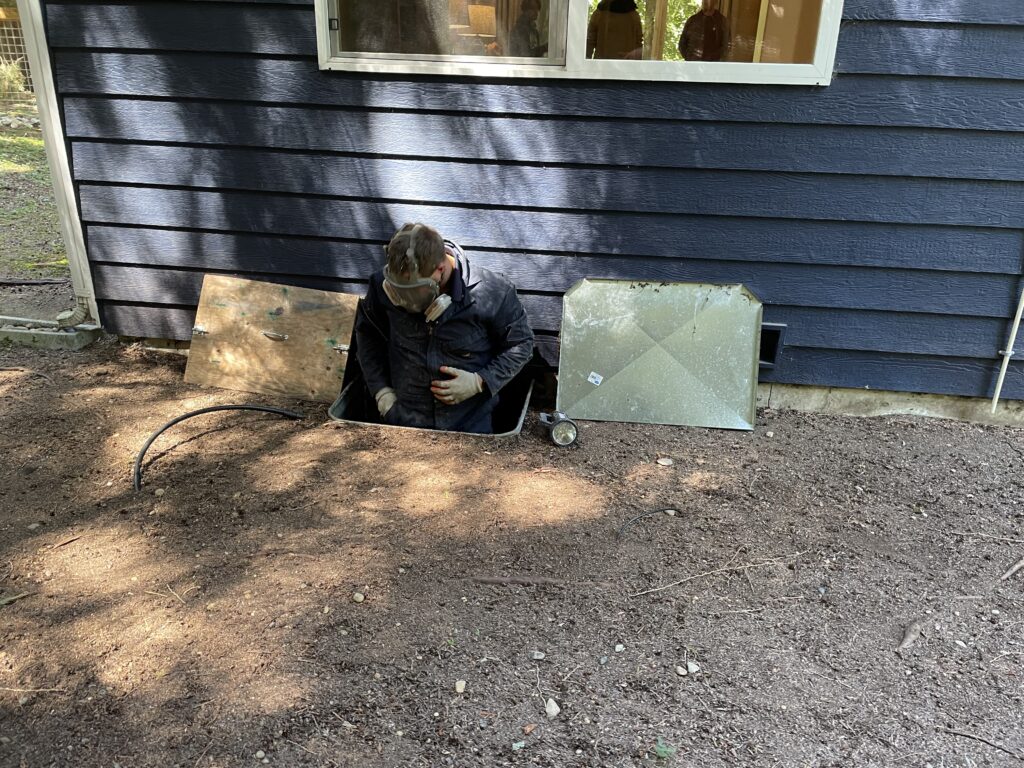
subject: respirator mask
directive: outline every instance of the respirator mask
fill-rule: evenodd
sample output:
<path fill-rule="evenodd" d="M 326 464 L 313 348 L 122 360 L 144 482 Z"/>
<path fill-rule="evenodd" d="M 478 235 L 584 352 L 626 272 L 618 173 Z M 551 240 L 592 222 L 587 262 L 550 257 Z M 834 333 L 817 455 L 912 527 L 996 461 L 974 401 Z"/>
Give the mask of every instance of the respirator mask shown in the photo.
<path fill-rule="evenodd" d="M 451 297 L 440 293 L 440 286 L 438 282 L 429 277 L 420 277 L 418 263 L 415 257 L 415 247 L 421 225 L 415 225 L 409 235 L 409 241 L 406 253 L 411 275 L 416 275 L 415 279 L 404 281 L 391 274 L 389 268 L 385 265 L 383 289 L 387 297 L 394 305 L 414 314 L 424 313 L 428 322 L 432 322 L 438 319 L 451 303 Z"/>

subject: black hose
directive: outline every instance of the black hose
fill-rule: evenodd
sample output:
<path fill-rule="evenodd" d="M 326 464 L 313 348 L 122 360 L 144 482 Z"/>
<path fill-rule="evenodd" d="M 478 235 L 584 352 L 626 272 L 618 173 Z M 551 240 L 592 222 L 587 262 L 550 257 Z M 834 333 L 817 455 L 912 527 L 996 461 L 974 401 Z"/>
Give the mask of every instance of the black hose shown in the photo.
<path fill-rule="evenodd" d="M 136 492 L 141 491 L 142 461 L 147 451 L 152 444 L 164 431 L 178 423 L 195 416 L 212 412 L 230 410 L 248 410 L 272 413 L 294 419 L 302 419 L 305 415 L 276 407 L 253 405 L 219 405 L 204 408 L 189 412 L 166 423 L 153 433 L 140 450 L 135 461 L 133 473 L 133 484 Z"/>

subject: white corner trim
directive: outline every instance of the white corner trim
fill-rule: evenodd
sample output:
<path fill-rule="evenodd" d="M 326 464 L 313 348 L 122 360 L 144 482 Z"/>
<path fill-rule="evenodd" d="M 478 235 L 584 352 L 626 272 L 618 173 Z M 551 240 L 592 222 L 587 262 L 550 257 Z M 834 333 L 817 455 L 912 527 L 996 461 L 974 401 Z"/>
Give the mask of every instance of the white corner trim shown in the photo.
<path fill-rule="evenodd" d="M 321 69 L 371 73 L 420 74 L 460 76 L 594 80 L 620 80 L 674 82 L 704 82 L 758 84 L 827 85 L 831 82 L 842 15 L 843 0 L 823 0 L 814 61 L 806 64 L 778 64 L 722 62 L 623 61 L 585 59 L 585 41 L 589 7 L 586 0 L 567 0 L 566 55 L 564 64 L 555 62 L 535 63 L 528 60 L 508 58 L 496 60 L 480 57 L 391 55 L 387 54 L 336 54 L 334 36 L 328 28 L 334 0 L 315 0 L 319 65 Z"/>
<path fill-rule="evenodd" d="M 80 216 L 76 201 L 48 49 L 40 0 L 16 0 L 24 35 L 27 55 L 37 99 L 41 126 L 58 212 L 61 229 L 65 244 L 76 299 L 87 307 L 92 319 L 98 323 L 99 317 L 87 256 Z"/>

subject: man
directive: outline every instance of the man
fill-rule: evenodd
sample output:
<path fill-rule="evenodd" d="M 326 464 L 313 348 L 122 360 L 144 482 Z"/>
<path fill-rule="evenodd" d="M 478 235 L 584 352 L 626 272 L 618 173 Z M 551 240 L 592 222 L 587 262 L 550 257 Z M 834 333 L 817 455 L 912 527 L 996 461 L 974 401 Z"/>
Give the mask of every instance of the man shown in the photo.
<path fill-rule="evenodd" d="M 730 41 L 730 32 L 727 18 L 719 10 L 719 0 L 703 0 L 702 9 L 688 19 L 684 25 L 677 49 L 686 61 L 720 61 L 726 58 Z"/>
<path fill-rule="evenodd" d="M 601 0 L 592 14 L 588 23 L 586 42 L 586 58 L 609 59 L 641 59 L 643 52 L 643 28 L 635 0 Z"/>
<path fill-rule="evenodd" d="M 540 35 L 537 23 L 541 9 L 541 0 L 522 0 L 520 7 L 520 14 L 509 36 L 509 51 L 511 56 L 539 58 L 547 55 L 548 45 L 540 40 Z"/>
<path fill-rule="evenodd" d="M 355 323 L 357 356 L 370 392 L 374 395 L 382 420 L 389 424 L 465 432 L 493 433 L 492 416 L 498 393 L 531 359 L 534 343 L 533 333 L 512 282 L 483 268 L 472 269 L 461 248 L 425 224 L 405 224 L 393 237 L 387 247 L 387 265 L 371 277 L 367 295 L 360 304 Z"/>

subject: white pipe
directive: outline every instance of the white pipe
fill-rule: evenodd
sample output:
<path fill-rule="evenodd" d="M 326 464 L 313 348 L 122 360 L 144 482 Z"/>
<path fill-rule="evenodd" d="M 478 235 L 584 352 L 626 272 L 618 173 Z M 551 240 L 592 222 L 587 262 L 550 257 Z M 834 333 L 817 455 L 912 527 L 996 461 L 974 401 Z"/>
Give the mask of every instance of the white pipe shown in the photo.
<path fill-rule="evenodd" d="M 44 27 L 40 0 L 17 0 L 17 4 L 38 106 L 41 127 L 52 180 L 62 233 L 66 249 L 72 283 L 78 305 L 84 307 L 97 322 L 99 318 L 92 279 L 87 258 L 79 211 L 77 206 L 57 100 L 56 91 Z"/>
<path fill-rule="evenodd" d="M 992 401 L 991 412 L 995 414 L 1000 397 L 1001 391 L 1010 360 L 1014 353 L 1014 346 L 1024 310 L 1024 290 L 1022 290 L 1013 322 L 1010 336 L 1006 348 L 1000 352 L 1003 358 L 997 381 L 994 395 Z"/>

